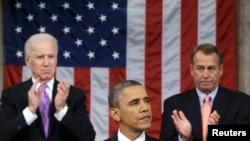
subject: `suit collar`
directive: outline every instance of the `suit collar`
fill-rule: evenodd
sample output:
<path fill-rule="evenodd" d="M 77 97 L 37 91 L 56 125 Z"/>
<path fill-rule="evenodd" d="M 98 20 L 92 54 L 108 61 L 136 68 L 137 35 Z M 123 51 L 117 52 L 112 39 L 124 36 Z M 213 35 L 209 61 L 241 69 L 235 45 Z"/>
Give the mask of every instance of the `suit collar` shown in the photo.
<path fill-rule="evenodd" d="M 231 103 L 229 99 L 228 101 L 228 95 L 227 97 L 228 93 L 227 90 L 222 87 L 219 87 L 217 94 L 214 100 L 214 102 L 212 107 L 212 111 L 217 110 L 217 111 L 220 115 L 224 115 L 224 114 L 226 111 L 226 109 L 229 105 Z M 223 103 L 223 106 L 220 104 Z"/>
<path fill-rule="evenodd" d="M 196 89 L 193 89 L 187 93 L 186 93 L 182 95 L 187 95 L 184 98 L 186 103 L 183 108 L 184 108 L 184 111 L 185 115 L 189 120 L 192 126 L 192 134 L 199 135 L 201 135 L 201 131 L 200 129 L 202 128 L 201 121 L 201 116 L 200 107 L 199 98 Z"/>

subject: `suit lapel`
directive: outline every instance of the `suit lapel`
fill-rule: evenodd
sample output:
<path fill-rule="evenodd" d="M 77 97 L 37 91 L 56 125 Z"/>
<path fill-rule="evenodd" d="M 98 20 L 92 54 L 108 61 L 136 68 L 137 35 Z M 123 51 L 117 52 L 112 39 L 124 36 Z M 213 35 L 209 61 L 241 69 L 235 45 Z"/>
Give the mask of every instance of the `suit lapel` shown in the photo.
<path fill-rule="evenodd" d="M 227 96 L 225 96 L 226 94 L 224 89 L 220 87 L 219 87 L 218 91 L 214 100 L 213 106 L 212 107 L 212 111 L 216 110 L 220 115 L 222 118 L 224 114 L 225 115 L 226 110 L 227 111 L 226 109 L 230 103 L 227 99 Z M 223 106 L 222 104 L 223 102 Z"/>
<path fill-rule="evenodd" d="M 57 85 L 59 82 L 55 79 L 53 86 L 52 95 L 52 99 L 50 107 L 50 123 L 48 136 L 51 136 L 49 135 L 53 134 L 55 126 L 57 121 L 54 117 L 54 113 L 56 112 L 55 105 L 54 107 L 55 103 L 54 101 L 57 91 Z"/>
<path fill-rule="evenodd" d="M 184 107 L 186 115 L 186 116 L 189 120 L 190 121 L 192 126 L 192 130 L 193 134 L 198 135 L 202 136 L 201 135 L 201 131 L 200 129 L 202 128 L 201 121 L 201 117 L 200 106 L 198 94 L 197 94 L 195 89 L 193 89 L 190 93 L 189 92 L 190 96 L 187 96 L 187 102 L 186 107 Z"/>
<path fill-rule="evenodd" d="M 24 100 L 24 104 L 23 102 L 24 106 L 23 108 L 25 108 L 28 104 L 28 94 L 29 90 L 31 87 L 33 83 L 31 79 L 28 80 L 23 83 L 23 89 L 21 89 L 20 93 L 20 95 L 21 93 L 23 98 L 20 98 Z"/>
<path fill-rule="evenodd" d="M 106 140 L 109 141 L 118 141 L 118 134 L 116 133 L 115 135 L 108 139 Z"/>
<path fill-rule="evenodd" d="M 155 141 L 155 139 L 150 136 L 146 134 L 145 135 L 145 141 Z"/>

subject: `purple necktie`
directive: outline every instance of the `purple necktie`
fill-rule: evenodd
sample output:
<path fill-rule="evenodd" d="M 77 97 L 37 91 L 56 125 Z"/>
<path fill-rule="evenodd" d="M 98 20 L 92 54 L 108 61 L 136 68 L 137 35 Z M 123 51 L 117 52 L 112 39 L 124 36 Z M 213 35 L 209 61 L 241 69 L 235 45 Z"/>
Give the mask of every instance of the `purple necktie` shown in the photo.
<path fill-rule="evenodd" d="M 47 139 L 48 134 L 49 124 L 49 114 L 50 100 L 48 94 L 45 90 L 47 87 L 47 85 L 46 84 L 42 84 L 41 86 L 42 90 L 40 103 L 39 107 L 40 113 L 42 117 L 43 126 L 44 128 L 45 136 Z"/>

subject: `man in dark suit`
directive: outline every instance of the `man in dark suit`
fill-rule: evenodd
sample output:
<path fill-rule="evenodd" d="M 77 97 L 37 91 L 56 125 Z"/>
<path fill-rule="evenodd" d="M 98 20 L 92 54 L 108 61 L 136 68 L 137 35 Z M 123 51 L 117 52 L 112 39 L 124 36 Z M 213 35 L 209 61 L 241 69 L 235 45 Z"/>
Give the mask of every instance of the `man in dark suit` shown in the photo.
<path fill-rule="evenodd" d="M 162 115 L 162 121 L 160 135 L 160 140 L 163 141 L 194 140 L 199 140 L 206 139 L 207 132 L 204 133 L 204 139 L 202 136 L 202 121 L 201 108 L 203 105 L 204 98 L 207 94 L 210 98 L 210 104 L 212 107 L 210 114 L 207 121 L 208 125 L 229 124 L 250 124 L 250 104 L 249 95 L 242 92 L 230 90 L 219 85 L 220 79 L 223 73 L 222 55 L 219 49 L 213 45 L 208 43 L 204 43 L 196 47 L 193 51 L 191 57 L 190 71 L 195 83 L 196 87 L 188 91 L 170 97 L 164 101 L 164 111 Z"/>
<path fill-rule="evenodd" d="M 31 36 L 25 43 L 25 61 L 27 66 L 31 68 L 32 76 L 29 80 L 26 81 L 5 89 L 2 92 L 2 101 L 0 115 L 0 140 L 3 141 L 67 141 L 93 141 L 95 137 L 95 131 L 88 117 L 88 114 L 85 103 L 86 98 L 84 91 L 69 84 L 65 78 L 59 81 L 54 78 L 56 72 L 58 48 L 56 39 L 51 35 L 44 33 L 39 33 Z M 39 110 L 44 102 L 42 96 L 48 97 L 48 104 L 43 107 L 49 107 L 49 114 L 43 114 L 44 110 Z M 44 129 L 45 125 L 46 120 L 49 124 L 47 129 Z M 43 115 L 48 116 L 50 119 L 43 119 Z M 41 88 L 42 84 L 46 84 L 45 89 Z"/>
<path fill-rule="evenodd" d="M 109 113 L 112 118 L 116 121 L 117 121 L 119 128 L 117 132 L 114 136 L 110 138 L 105 140 L 106 141 L 158 141 L 158 139 L 151 137 L 144 132 L 151 127 L 152 115 L 151 107 L 150 103 L 150 99 L 145 89 L 139 82 L 132 80 L 125 80 L 115 85 L 112 89 L 110 93 L 108 98 L 109 104 Z"/>

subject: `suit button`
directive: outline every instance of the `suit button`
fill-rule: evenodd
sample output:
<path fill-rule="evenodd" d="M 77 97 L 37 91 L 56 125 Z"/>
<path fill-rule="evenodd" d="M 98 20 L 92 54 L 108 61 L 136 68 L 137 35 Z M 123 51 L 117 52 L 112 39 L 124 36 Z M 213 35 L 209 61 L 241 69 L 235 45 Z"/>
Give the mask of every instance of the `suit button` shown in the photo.
<path fill-rule="evenodd" d="M 22 125 L 18 125 L 17 128 L 18 130 L 22 129 L 23 126 Z"/>

